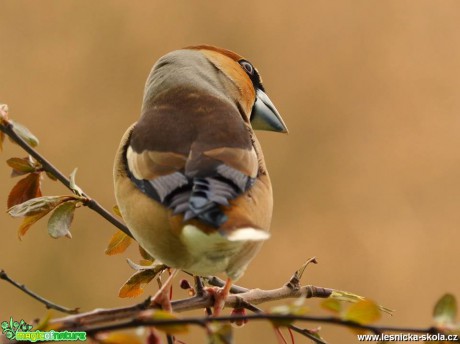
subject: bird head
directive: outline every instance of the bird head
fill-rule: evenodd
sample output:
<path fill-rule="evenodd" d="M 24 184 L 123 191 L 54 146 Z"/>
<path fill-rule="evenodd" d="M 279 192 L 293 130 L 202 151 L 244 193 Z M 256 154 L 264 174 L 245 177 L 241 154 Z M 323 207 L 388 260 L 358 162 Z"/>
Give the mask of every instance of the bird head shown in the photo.
<path fill-rule="evenodd" d="M 241 56 L 229 50 L 208 45 L 201 45 L 185 48 L 200 51 L 212 64 L 216 69 L 232 81 L 239 91 L 237 102 L 240 108 L 246 122 L 250 122 L 253 129 L 258 130 L 263 130 L 287 133 L 288 130 L 280 114 L 270 99 L 265 92 L 261 77 L 258 71 L 253 64 Z"/>

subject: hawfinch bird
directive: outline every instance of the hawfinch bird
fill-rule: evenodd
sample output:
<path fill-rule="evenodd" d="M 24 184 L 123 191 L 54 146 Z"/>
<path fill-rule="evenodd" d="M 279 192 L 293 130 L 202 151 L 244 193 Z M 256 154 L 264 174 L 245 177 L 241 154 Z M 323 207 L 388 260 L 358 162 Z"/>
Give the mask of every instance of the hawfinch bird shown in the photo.
<path fill-rule="evenodd" d="M 265 93 L 259 73 L 251 63 L 234 52 L 216 47 L 203 45 L 190 47 L 168 53 L 156 62 L 146 82 L 140 119 L 127 130 L 122 139 L 115 159 L 114 178 L 116 199 L 123 218 L 138 243 L 152 256 L 172 268 L 180 269 L 195 275 L 209 275 L 225 272 L 228 278 L 223 294 L 228 294 L 232 280 L 236 280 L 242 275 L 264 240 L 268 238 L 273 206 L 272 189 L 259 143 L 254 133 L 255 129 L 287 132 L 287 128 L 275 107 Z"/>

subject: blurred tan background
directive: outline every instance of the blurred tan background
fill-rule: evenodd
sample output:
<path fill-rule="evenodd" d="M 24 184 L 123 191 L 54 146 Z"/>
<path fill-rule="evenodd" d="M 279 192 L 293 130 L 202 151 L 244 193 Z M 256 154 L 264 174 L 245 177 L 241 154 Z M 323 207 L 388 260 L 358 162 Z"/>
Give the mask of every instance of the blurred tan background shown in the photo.
<path fill-rule="evenodd" d="M 11 117 L 29 127 L 42 140 L 38 149 L 68 175 L 78 166 L 77 183 L 109 209 L 114 203 L 111 170 L 114 153 L 125 129 L 138 118 L 144 83 L 153 62 L 165 53 L 184 46 L 206 43 L 232 49 L 251 60 L 262 74 L 268 92 L 290 129 L 289 135 L 259 133 L 274 186 L 275 206 L 272 235 L 239 284 L 267 289 L 280 286 L 308 258 L 317 255 L 320 265 L 308 268 L 304 283 L 351 291 L 373 299 L 397 311 L 393 317 L 384 316 L 380 324 L 423 327 L 431 324 L 432 306 L 445 291 L 460 294 L 458 269 L 460 230 L 460 3 L 456 1 L 237 1 L 227 2 L 193 1 L 16 1 L 0 1 L 0 102 L 9 104 Z M 1 245 L 0 266 L 13 277 L 44 296 L 69 307 L 80 306 L 82 310 L 125 305 L 144 299 L 124 300 L 117 298 L 118 289 L 131 273 L 124 258 L 139 259 L 134 247 L 126 254 L 109 258 L 103 252 L 114 229 L 89 209 L 79 210 L 73 225 L 73 239 L 52 240 L 46 233 L 46 220 L 33 227 L 21 243 L 15 233 L 20 222 L 0 212 Z M 12 317 L 28 320 L 45 315 L 44 307 L 2 281 L 0 285 L 0 321 Z M 237 343 L 277 343 L 267 323 L 252 323 L 236 331 Z M 356 343 L 356 336 L 346 329 L 323 326 L 323 337 L 333 343 Z M 16 181 L 9 178 L 10 168 L 0 163 L 0 194 L 3 200 Z M 61 185 L 45 180 L 42 187 L 45 194 L 68 194 Z M 7 141 L 0 160 L 25 154 Z M 203 332 L 198 330 L 182 338 L 188 343 L 203 343 Z M 323 314 L 316 300 L 308 301 L 313 314 Z"/>

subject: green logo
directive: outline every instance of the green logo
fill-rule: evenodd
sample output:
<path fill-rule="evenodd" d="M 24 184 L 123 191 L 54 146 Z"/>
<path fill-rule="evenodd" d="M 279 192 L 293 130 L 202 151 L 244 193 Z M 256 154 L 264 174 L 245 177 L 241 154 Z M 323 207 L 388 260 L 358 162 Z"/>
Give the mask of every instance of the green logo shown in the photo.
<path fill-rule="evenodd" d="M 58 331 L 50 330 L 52 331 L 31 331 L 33 326 L 28 324 L 23 320 L 19 321 L 21 322 L 14 321 L 11 316 L 9 322 L 4 320 L 1 324 L 2 332 L 9 340 L 37 342 L 38 341 L 86 341 L 86 332 Z"/>

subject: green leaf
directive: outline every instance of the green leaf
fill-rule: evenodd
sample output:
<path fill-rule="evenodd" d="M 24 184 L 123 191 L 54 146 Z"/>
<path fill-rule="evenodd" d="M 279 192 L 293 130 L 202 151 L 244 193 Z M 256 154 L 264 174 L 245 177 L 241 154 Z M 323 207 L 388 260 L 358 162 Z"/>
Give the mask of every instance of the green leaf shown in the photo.
<path fill-rule="evenodd" d="M 367 300 L 364 297 L 356 294 L 344 291 L 338 290 L 334 290 L 329 297 L 329 299 L 337 299 L 335 300 L 350 302 L 355 303 L 360 301 Z M 390 315 L 392 315 L 394 311 L 388 308 L 381 305 L 377 305 L 381 311 Z"/>
<path fill-rule="evenodd" d="M 23 173 L 21 174 L 33 172 L 37 169 L 33 161 L 30 157 L 24 158 L 20 158 L 14 157 L 7 160 L 6 163 L 17 173 Z"/>
<path fill-rule="evenodd" d="M 60 205 L 55 209 L 50 218 L 48 222 L 48 232 L 50 236 L 56 239 L 63 237 L 72 238 L 70 231 L 70 229 L 74 216 L 75 210 L 77 205 L 77 201 L 69 201 Z"/>
<path fill-rule="evenodd" d="M 179 324 L 157 325 L 153 326 L 161 331 L 162 331 L 168 334 L 180 334 L 187 333 L 189 329 L 187 324 L 183 323 L 177 323 Z M 152 319 L 161 321 L 168 320 L 180 320 L 179 316 L 173 313 L 162 310 L 157 310 L 153 312 Z"/>
<path fill-rule="evenodd" d="M 118 230 L 112 237 L 105 251 L 105 254 L 109 255 L 113 255 L 118 254 L 123 252 L 128 248 L 131 243 L 132 239 L 122 231 Z"/>
<path fill-rule="evenodd" d="M 45 214 L 52 210 L 62 203 L 76 198 L 72 196 L 44 196 L 40 197 L 34 198 L 22 203 L 9 208 L 7 211 L 9 215 L 15 218 L 22 217 L 30 216 L 43 213 L 45 212 Z"/>
<path fill-rule="evenodd" d="M 231 344 L 234 342 L 233 337 L 233 330 L 231 325 L 227 323 L 223 323 L 213 322 L 208 325 L 208 344 Z"/>
<path fill-rule="evenodd" d="M 455 323 L 455 319 L 457 314 L 457 305 L 456 300 L 454 295 L 447 293 L 440 298 L 437 302 L 434 308 L 433 314 L 434 320 L 437 325 L 451 325 Z"/>
<path fill-rule="evenodd" d="M 381 316 L 381 312 L 378 305 L 374 302 L 370 300 L 366 299 L 367 300 L 362 300 L 352 304 L 347 309 L 342 316 L 343 320 L 352 321 L 360 324 L 365 325 L 372 323 L 378 320 Z"/>
<path fill-rule="evenodd" d="M 339 300 L 330 298 L 327 298 L 321 302 L 321 306 L 322 308 L 337 314 L 341 312 L 342 310 L 342 304 Z"/>
<path fill-rule="evenodd" d="M 21 124 L 10 120 L 11 125 L 12 124 L 14 132 L 30 145 L 30 146 L 35 147 L 39 144 L 39 141 L 37 137 L 33 134 L 31 132 L 28 128 Z"/>

